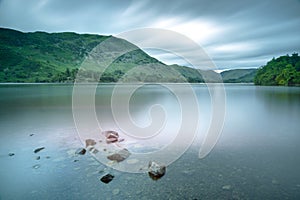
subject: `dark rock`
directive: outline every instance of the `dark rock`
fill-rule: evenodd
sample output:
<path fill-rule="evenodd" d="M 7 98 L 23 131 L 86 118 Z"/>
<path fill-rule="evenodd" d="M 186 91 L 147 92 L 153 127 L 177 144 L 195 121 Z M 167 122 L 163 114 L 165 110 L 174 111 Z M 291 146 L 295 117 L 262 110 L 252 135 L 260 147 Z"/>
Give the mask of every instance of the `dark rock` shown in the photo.
<path fill-rule="evenodd" d="M 37 155 L 36 160 L 40 160 L 40 156 L 38 156 Z"/>
<path fill-rule="evenodd" d="M 101 133 L 106 137 L 106 142 L 107 144 L 114 143 L 118 141 L 119 135 L 116 131 L 105 131 Z"/>
<path fill-rule="evenodd" d="M 7 155 L 12 156 L 16 155 L 14 154 L 16 153 L 10 153 Z"/>
<path fill-rule="evenodd" d="M 102 182 L 107 184 L 113 180 L 114 176 L 110 174 L 107 174 L 100 179 Z"/>
<path fill-rule="evenodd" d="M 33 136 L 35 134 L 31 134 L 28 136 Z"/>
<path fill-rule="evenodd" d="M 88 139 L 84 142 L 86 143 L 86 147 L 91 146 L 97 145 L 96 144 L 95 140 L 91 139 Z"/>
<path fill-rule="evenodd" d="M 75 159 L 74 162 L 78 162 L 80 160 Z"/>
<path fill-rule="evenodd" d="M 157 180 L 161 178 L 161 177 L 165 175 L 166 171 L 166 166 L 162 166 L 158 164 L 153 161 L 150 161 L 148 167 L 148 174 L 153 180 Z"/>
<path fill-rule="evenodd" d="M 86 149 L 82 148 L 80 148 L 76 150 L 75 154 L 84 155 L 86 153 Z"/>
<path fill-rule="evenodd" d="M 41 147 L 36 149 L 35 148 L 34 153 L 37 153 L 42 150 L 46 148 L 45 147 Z"/>
<path fill-rule="evenodd" d="M 106 157 L 110 160 L 119 162 L 123 161 L 129 157 L 131 153 L 126 149 L 125 148 L 121 150 L 116 153 L 113 154 Z"/>

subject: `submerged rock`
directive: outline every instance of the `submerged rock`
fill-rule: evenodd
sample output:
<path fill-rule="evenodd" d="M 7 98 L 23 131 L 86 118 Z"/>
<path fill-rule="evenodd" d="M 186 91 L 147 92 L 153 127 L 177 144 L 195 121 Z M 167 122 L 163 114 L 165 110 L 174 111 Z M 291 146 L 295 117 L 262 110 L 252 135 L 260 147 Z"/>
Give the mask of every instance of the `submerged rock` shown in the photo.
<path fill-rule="evenodd" d="M 119 135 L 116 131 L 105 131 L 101 133 L 106 137 L 106 142 L 107 144 L 114 143 L 118 141 Z"/>
<path fill-rule="evenodd" d="M 125 148 L 121 150 L 116 153 L 113 154 L 106 157 L 110 160 L 119 162 L 123 161 L 129 157 L 131 153 L 126 149 Z"/>
<path fill-rule="evenodd" d="M 75 154 L 82 155 L 84 155 L 86 153 L 86 149 L 82 148 L 80 148 L 76 150 Z"/>
<path fill-rule="evenodd" d="M 96 141 L 92 139 L 88 139 L 84 142 L 86 143 L 86 147 L 91 146 L 92 146 L 96 145 Z"/>
<path fill-rule="evenodd" d="M 120 190 L 116 188 L 116 190 L 115 188 L 112 192 L 113 195 L 118 195 L 120 192 Z"/>
<path fill-rule="evenodd" d="M 99 150 L 93 147 L 89 149 L 90 152 L 94 154 L 96 154 L 100 151 Z"/>
<path fill-rule="evenodd" d="M 153 180 L 157 180 L 164 176 L 166 172 L 166 166 L 157 164 L 156 162 L 152 161 L 150 161 L 148 167 L 148 174 Z"/>
<path fill-rule="evenodd" d="M 110 174 L 107 174 L 100 179 L 102 182 L 107 184 L 113 180 L 114 176 Z"/>
<path fill-rule="evenodd" d="M 11 156 L 11 157 L 15 155 L 16 154 L 11 152 L 7 155 L 10 156 Z"/>
<path fill-rule="evenodd" d="M 221 188 L 224 190 L 231 190 L 232 186 L 230 185 L 225 185 Z"/>
<path fill-rule="evenodd" d="M 41 165 L 37 164 L 32 167 L 32 168 L 37 169 L 41 167 L 39 166 Z"/>
<path fill-rule="evenodd" d="M 38 156 L 37 155 L 36 160 L 40 160 L 40 156 Z"/>
<path fill-rule="evenodd" d="M 44 147 L 39 147 L 41 148 L 36 148 L 34 151 L 34 153 L 37 153 L 46 148 Z"/>

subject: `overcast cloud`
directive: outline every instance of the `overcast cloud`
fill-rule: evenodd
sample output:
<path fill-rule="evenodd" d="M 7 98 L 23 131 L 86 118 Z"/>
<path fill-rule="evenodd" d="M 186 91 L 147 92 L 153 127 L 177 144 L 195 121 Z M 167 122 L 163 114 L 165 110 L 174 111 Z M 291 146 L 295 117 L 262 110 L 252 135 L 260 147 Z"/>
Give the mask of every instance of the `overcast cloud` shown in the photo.
<path fill-rule="evenodd" d="M 186 35 L 202 46 L 220 69 L 227 68 L 251 68 L 260 66 L 273 57 L 300 51 L 300 0 L 266 0 L 262 1 L 254 0 L 213 0 L 181 0 L 165 1 L 143 0 L 139 1 L 121 0 L 100 1 L 96 0 L 24 0 L 0 0 L 0 26 L 27 32 L 38 31 L 56 32 L 71 31 L 82 33 L 90 33 L 114 35 L 132 29 L 147 27 L 170 29 Z M 176 63 L 182 64 L 182 61 L 160 51 L 147 51 L 152 55 L 169 64 Z"/>

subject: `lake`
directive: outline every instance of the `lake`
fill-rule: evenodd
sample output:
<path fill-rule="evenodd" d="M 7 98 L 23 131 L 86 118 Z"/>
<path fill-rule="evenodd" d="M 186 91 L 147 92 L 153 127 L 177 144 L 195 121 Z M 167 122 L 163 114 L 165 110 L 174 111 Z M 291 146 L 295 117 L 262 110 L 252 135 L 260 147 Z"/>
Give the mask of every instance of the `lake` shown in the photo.
<path fill-rule="evenodd" d="M 300 87 L 266 87 L 243 84 L 225 84 L 226 98 L 226 112 L 223 130 L 216 146 L 204 159 L 198 159 L 199 150 L 211 119 L 212 106 L 206 85 L 193 83 L 192 88 L 196 96 L 200 116 L 189 115 L 187 120 L 199 119 L 199 124 L 194 141 L 182 156 L 167 166 L 167 172 L 161 179 L 154 181 L 145 173 L 132 173 L 115 170 L 116 163 L 107 162 L 107 165 L 97 161 L 106 158 L 100 155 L 98 160 L 89 153 L 76 156 L 75 151 L 84 145 L 83 136 L 97 137 L 100 131 L 90 126 L 89 116 L 84 117 L 87 129 L 78 131 L 79 125 L 74 123 L 72 108 L 72 99 L 73 85 L 63 84 L 0 84 L 0 199 L 144 199 L 300 199 L 300 120 Z M 132 139 L 126 134 L 121 135 L 125 138 L 124 144 L 130 151 L 140 153 L 147 158 L 147 154 L 162 148 L 173 140 L 181 122 L 180 103 L 175 94 L 159 84 L 149 84 L 137 89 L 130 99 L 129 107 L 132 120 L 141 127 L 151 124 L 152 120 L 160 121 L 162 119 L 151 119 L 150 111 L 153 105 L 160 105 L 164 108 L 165 118 L 169 120 L 163 124 L 164 131 L 149 142 Z M 116 122 L 110 106 L 112 92 L 116 85 L 112 84 L 98 85 L 95 97 L 95 114 L 102 130 L 115 130 L 122 134 L 122 130 Z M 118 96 L 120 103 L 134 85 L 123 85 Z M 100 178 L 107 173 L 114 174 L 114 179 L 108 184 L 101 183 Z M 174 84 L 177 92 L 184 94 L 184 85 Z M 118 116 L 125 116 L 122 106 L 118 104 Z M 91 85 L 82 85 L 83 91 L 89 91 Z M 41 146 L 46 148 L 37 153 L 32 152 Z M 192 105 L 188 109 L 196 109 Z M 78 109 L 86 110 L 84 106 Z M 188 126 L 186 132 L 190 131 Z"/>

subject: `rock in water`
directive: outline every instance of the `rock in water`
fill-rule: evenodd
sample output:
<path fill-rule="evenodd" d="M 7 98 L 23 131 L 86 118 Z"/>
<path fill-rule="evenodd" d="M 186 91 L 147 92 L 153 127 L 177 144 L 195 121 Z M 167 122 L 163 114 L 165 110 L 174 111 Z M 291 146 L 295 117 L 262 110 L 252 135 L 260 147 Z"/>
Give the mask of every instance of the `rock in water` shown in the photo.
<path fill-rule="evenodd" d="M 91 146 L 97 145 L 96 144 L 95 140 L 91 139 L 88 139 L 84 142 L 86 143 L 86 147 Z"/>
<path fill-rule="evenodd" d="M 11 157 L 15 155 L 15 153 L 9 153 L 8 156 L 12 156 Z"/>
<path fill-rule="evenodd" d="M 148 174 L 153 180 L 157 180 L 161 178 L 161 177 L 165 175 L 166 171 L 166 166 L 162 166 L 158 164 L 153 161 L 150 161 L 148 167 Z"/>
<path fill-rule="evenodd" d="M 86 153 L 86 149 L 82 148 L 80 148 L 76 150 L 75 154 L 84 155 Z"/>
<path fill-rule="evenodd" d="M 35 148 L 34 153 L 37 153 L 42 150 L 46 148 L 45 147 L 41 147 L 36 149 Z"/>
<path fill-rule="evenodd" d="M 110 160 L 119 162 L 123 161 L 130 156 L 130 152 L 126 149 L 125 148 L 121 150 L 116 153 L 113 154 L 106 157 Z"/>
<path fill-rule="evenodd" d="M 232 186 L 231 188 L 231 185 L 225 185 L 221 188 L 224 190 L 231 190 Z"/>
<path fill-rule="evenodd" d="M 33 169 L 37 169 L 41 167 L 39 166 L 41 165 L 37 164 L 32 167 Z"/>
<path fill-rule="evenodd" d="M 116 131 L 105 131 L 101 133 L 106 137 L 106 142 L 107 144 L 114 143 L 118 141 L 119 135 Z"/>
<path fill-rule="evenodd" d="M 100 179 L 102 182 L 107 184 L 113 180 L 114 176 L 110 174 L 107 174 Z"/>

